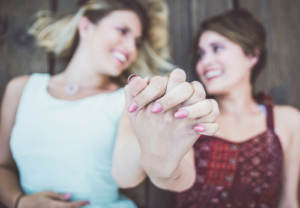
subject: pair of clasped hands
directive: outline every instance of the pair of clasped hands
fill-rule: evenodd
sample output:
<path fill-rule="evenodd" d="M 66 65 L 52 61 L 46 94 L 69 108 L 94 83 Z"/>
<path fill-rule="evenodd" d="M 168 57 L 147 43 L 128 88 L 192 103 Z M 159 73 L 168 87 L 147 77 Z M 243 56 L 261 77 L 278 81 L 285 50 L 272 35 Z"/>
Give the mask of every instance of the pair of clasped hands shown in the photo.
<path fill-rule="evenodd" d="M 153 155 L 157 156 L 157 163 L 163 160 L 173 162 L 175 167 L 177 162 L 181 160 L 184 156 L 190 150 L 201 134 L 212 135 L 217 131 L 218 126 L 215 122 L 219 112 L 218 106 L 215 100 L 211 99 L 206 99 L 206 94 L 202 84 L 196 80 L 190 83 L 186 81 L 186 75 L 184 71 L 180 69 L 174 69 L 168 78 L 157 76 L 149 80 L 136 76 L 130 77 L 128 85 L 125 88 L 126 100 L 126 104 L 129 117 L 132 126 L 139 143 L 142 155 Z"/>

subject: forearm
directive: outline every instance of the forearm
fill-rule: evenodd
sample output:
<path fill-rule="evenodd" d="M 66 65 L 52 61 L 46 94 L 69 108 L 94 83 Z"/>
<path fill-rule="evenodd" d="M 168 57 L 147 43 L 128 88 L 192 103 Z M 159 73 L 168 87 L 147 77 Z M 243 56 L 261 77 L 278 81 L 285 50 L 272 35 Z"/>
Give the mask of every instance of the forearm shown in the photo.
<path fill-rule="evenodd" d="M 281 197 L 280 205 L 279 208 L 299 208 L 299 203 L 298 199 L 297 194 L 296 192 L 291 193 L 286 190 L 285 189 L 284 187 L 283 193 Z"/>
<path fill-rule="evenodd" d="M 9 208 L 13 208 L 16 199 L 22 192 L 22 190 L 20 186 L 18 177 L 15 171 L 8 167 L 6 167 L 0 166 L 0 200 Z"/>
<path fill-rule="evenodd" d="M 136 186 L 144 180 L 146 176 L 144 171 L 141 165 L 140 164 L 140 150 L 137 142 L 133 140 L 128 141 L 128 142 L 118 146 L 115 151 L 113 162 L 113 171 L 112 169 L 113 176 L 117 184 L 122 188 L 128 188 Z"/>
<path fill-rule="evenodd" d="M 165 159 L 151 158 L 153 159 L 146 159 L 144 158 L 142 163 L 145 170 L 148 176 L 154 185 L 155 184 L 159 188 L 177 192 L 183 191 L 191 187 L 194 183 L 196 175 L 194 164 L 193 156 L 193 152 L 189 152 L 182 159 L 177 161 L 173 160 L 169 161 Z"/>

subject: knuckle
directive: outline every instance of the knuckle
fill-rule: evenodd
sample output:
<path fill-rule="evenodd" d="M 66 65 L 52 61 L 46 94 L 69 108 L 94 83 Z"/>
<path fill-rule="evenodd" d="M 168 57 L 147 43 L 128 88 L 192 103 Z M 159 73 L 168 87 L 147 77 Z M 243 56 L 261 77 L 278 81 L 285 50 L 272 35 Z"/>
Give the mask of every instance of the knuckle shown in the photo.
<path fill-rule="evenodd" d="M 182 88 L 184 91 L 185 92 L 190 95 L 192 95 L 192 94 L 194 91 L 193 87 L 191 86 L 192 85 L 187 82 L 184 82 L 180 84 Z"/>
<path fill-rule="evenodd" d="M 209 113 L 212 113 L 214 109 L 215 103 L 213 102 L 216 102 L 212 99 L 207 99 L 207 103 L 208 103 L 207 107 L 209 108 Z"/>
<path fill-rule="evenodd" d="M 202 92 L 205 93 L 205 90 L 203 85 L 198 81 L 192 81 L 191 83 L 195 89 L 196 89 L 200 92 L 204 91 Z"/>
<path fill-rule="evenodd" d="M 212 110 L 217 117 L 219 114 L 220 114 L 218 102 L 217 104 L 216 100 L 212 99 L 210 99 L 212 104 Z"/>
<path fill-rule="evenodd" d="M 133 81 L 126 85 L 125 89 L 127 93 L 128 93 L 134 96 L 137 94 L 138 94 L 139 91 L 144 88 L 146 84 L 144 80 L 142 78 L 138 77 L 133 80 Z"/>
<path fill-rule="evenodd" d="M 162 77 L 158 76 L 155 76 L 151 78 L 150 83 L 151 84 L 152 83 L 156 83 L 154 84 L 158 83 L 162 81 Z"/>
<path fill-rule="evenodd" d="M 166 78 L 161 77 L 157 76 L 151 79 L 150 86 L 152 90 L 153 90 L 155 94 L 160 94 L 164 92 L 166 88 Z"/>
<path fill-rule="evenodd" d="M 170 75 L 170 79 L 174 80 L 176 82 L 184 82 L 186 79 L 186 73 L 184 72 L 185 71 L 179 68 L 175 68 L 177 69 L 174 69 Z"/>
<path fill-rule="evenodd" d="M 184 74 L 185 74 L 184 70 L 180 68 L 177 68 L 172 71 L 174 72 Z"/>

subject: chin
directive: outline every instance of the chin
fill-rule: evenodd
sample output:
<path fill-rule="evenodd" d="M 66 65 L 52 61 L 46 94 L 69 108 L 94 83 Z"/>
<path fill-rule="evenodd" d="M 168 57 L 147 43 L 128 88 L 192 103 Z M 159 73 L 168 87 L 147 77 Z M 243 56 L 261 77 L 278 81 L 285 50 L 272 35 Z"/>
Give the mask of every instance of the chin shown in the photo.
<path fill-rule="evenodd" d="M 109 72 L 109 76 L 113 77 L 117 77 L 121 75 L 125 70 L 124 69 L 120 69 L 116 68 L 114 69 Z"/>
<path fill-rule="evenodd" d="M 228 89 L 227 91 L 226 87 L 218 87 L 220 86 L 216 87 L 217 86 L 213 87 L 212 86 L 210 87 L 206 87 L 206 91 L 208 95 L 217 96 L 224 95 L 228 93 Z"/>

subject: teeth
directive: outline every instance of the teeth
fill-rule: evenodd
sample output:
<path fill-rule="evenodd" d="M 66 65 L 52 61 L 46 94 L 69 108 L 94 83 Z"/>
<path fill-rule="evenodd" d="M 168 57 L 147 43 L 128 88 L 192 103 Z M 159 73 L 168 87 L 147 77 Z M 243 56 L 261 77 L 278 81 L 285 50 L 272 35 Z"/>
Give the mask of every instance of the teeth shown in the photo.
<path fill-rule="evenodd" d="M 219 70 L 212 70 L 214 71 L 210 71 L 205 74 L 206 79 L 207 78 L 210 78 L 221 75 L 223 73 Z"/>
<path fill-rule="evenodd" d="M 119 52 L 113 52 L 113 55 L 123 63 L 127 61 L 127 60 L 126 56 Z"/>

